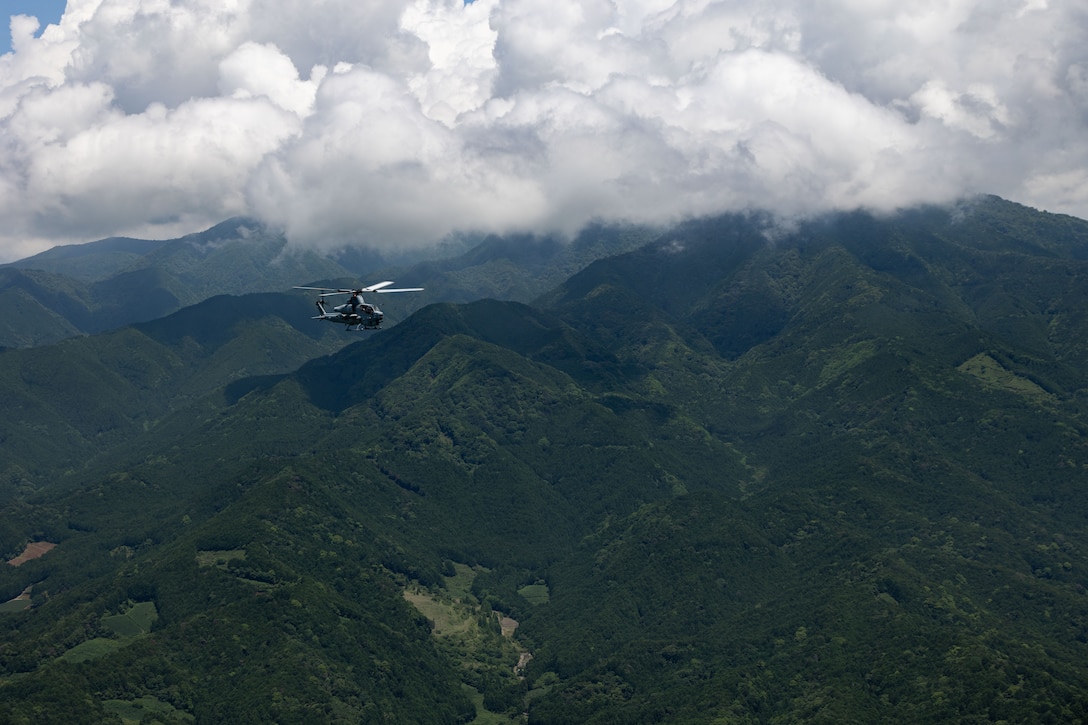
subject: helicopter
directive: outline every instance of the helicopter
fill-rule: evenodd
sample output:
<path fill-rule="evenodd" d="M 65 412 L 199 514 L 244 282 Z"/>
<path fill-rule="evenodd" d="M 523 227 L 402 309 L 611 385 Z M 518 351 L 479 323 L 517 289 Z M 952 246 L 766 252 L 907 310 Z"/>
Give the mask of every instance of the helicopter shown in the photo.
<path fill-rule="evenodd" d="M 394 281 L 385 281 L 356 289 L 309 287 L 296 286 L 295 289 L 318 291 L 319 293 L 316 305 L 320 313 L 314 319 L 344 324 L 347 331 L 373 330 L 380 329 L 384 315 L 381 310 L 374 305 L 364 301 L 362 294 L 373 292 L 378 294 L 423 291 L 424 288 L 388 288 Z M 331 312 L 326 310 L 324 298 L 342 294 L 351 295 L 346 303 L 333 307 Z"/>

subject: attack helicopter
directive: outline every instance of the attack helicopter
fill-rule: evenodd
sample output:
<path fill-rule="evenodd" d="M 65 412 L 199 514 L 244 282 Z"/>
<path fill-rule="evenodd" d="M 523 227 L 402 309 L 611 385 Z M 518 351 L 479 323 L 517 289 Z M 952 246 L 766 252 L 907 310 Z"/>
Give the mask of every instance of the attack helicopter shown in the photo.
<path fill-rule="evenodd" d="M 316 305 L 320 313 L 314 319 L 344 324 L 347 331 L 374 330 L 380 328 L 384 317 L 382 311 L 375 305 L 365 302 L 362 295 L 371 292 L 379 294 L 423 291 L 424 288 L 389 288 L 393 281 L 385 281 L 356 289 L 309 287 L 296 286 L 295 289 L 318 291 L 319 293 Z M 327 311 L 324 298 L 344 294 L 351 295 L 346 303 L 333 307 L 331 311 Z"/>

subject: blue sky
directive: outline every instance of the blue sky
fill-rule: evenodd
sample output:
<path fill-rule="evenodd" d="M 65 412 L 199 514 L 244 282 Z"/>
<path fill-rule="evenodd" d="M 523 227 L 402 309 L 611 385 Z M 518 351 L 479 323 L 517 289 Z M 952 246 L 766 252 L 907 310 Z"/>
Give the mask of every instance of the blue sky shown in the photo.
<path fill-rule="evenodd" d="M 11 40 L 9 22 L 11 15 L 22 14 L 36 16 L 41 23 L 41 30 L 47 25 L 57 23 L 63 14 L 66 4 L 66 0 L 0 0 L 0 15 L 3 27 L 0 33 L 0 55 L 11 51 Z"/>

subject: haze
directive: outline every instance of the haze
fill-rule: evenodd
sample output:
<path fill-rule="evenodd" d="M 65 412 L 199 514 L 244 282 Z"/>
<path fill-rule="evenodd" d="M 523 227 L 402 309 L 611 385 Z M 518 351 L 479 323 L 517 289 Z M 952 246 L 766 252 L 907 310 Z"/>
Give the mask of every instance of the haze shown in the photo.
<path fill-rule="evenodd" d="M 12 51 L 0 57 L 0 262 L 23 257 L 53 245 L 121 235 L 163 238 L 195 231 L 234 215 L 250 215 L 284 227 L 293 244 L 330 248 L 346 245 L 421 246 L 456 231 L 573 233 L 589 221 L 667 222 L 695 215 L 757 207 L 789 216 L 856 207 L 883 210 L 988 191 L 1035 207 L 1088 217 L 1088 9 L 1072 0 L 819 1 L 507 0 L 386 2 L 266 0 L 70 0 L 59 23 L 45 27 L 28 14 L 11 17 Z"/>

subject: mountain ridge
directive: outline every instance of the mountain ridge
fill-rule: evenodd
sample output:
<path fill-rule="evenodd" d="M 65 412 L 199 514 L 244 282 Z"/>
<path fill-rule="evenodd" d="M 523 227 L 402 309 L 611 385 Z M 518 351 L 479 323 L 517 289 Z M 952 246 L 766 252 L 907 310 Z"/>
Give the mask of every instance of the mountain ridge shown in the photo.
<path fill-rule="evenodd" d="M 591 260 L 647 242 L 656 232 L 645 227 L 591 226 L 567 243 L 551 237 L 522 235 L 455 238 L 422 250 L 399 252 L 348 248 L 322 253 L 289 245 L 284 235 L 256 220 L 238 217 L 174 240 L 153 241 L 116 238 L 57 248 L 0 267 L 0 299 L 19 312 L 0 325 L 0 347 L 31 347 L 82 334 L 92 334 L 161 317 L 214 295 L 282 291 L 297 285 L 352 287 L 371 275 L 413 280 L 412 284 L 426 287 L 428 292 L 398 301 L 396 307 L 404 316 L 433 301 L 467 302 L 490 296 L 527 302 Z"/>

